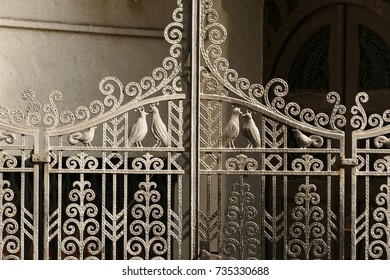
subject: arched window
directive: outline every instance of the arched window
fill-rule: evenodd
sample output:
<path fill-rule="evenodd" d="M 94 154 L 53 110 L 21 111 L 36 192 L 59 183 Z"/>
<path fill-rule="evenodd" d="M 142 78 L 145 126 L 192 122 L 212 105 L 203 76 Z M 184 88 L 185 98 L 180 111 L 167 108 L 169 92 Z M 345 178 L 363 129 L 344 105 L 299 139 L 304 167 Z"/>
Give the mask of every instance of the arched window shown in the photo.
<path fill-rule="evenodd" d="M 369 100 L 366 109 L 372 113 L 382 113 L 386 108 L 388 102 L 383 102 L 383 98 L 389 98 L 390 80 L 390 22 L 383 9 L 354 1 L 346 3 L 331 1 L 324 1 L 323 5 L 309 1 L 294 5 L 287 5 L 285 1 L 266 1 L 265 36 L 264 66 L 265 81 L 273 77 L 279 77 L 285 79 L 289 84 L 291 92 L 295 94 L 294 100 L 303 106 L 313 108 L 314 101 L 318 111 L 326 111 L 330 109 L 325 101 L 326 92 L 336 91 L 340 94 L 347 109 L 354 104 L 355 95 L 360 91 L 366 91 L 369 95 Z M 283 20 L 278 23 L 271 19 L 276 17 Z M 387 7 L 389 3 L 382 3 Z"/>

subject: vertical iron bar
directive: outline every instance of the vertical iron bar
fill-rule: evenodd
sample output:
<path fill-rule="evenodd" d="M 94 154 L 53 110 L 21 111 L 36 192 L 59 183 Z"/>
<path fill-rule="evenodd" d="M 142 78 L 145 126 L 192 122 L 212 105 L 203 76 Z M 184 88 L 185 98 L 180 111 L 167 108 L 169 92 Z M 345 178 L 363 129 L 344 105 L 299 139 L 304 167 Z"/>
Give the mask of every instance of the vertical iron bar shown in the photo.
<path fill-rule="evenodd" d="M 352 260 L 356 260 L 356 239 L 357 241 L 356 233 L 357 235 L 356 228 L 356 212 L 357 190 L 356 186 L 357 180 L 356 173 L 357 175 L 357 166 L 353 166 L 351 173 L 351 238 L 351 258 Z M 353 156 L 356 156 L 357 143 L 356 142 L 357 140 L 353 133 L 352 135 L 352 146 Z"/>
<path fill-rule="evenodd" d="M 58 234 L 57 247 L 57 258 L 61 260 L 61 254 L 62 250 L 61 246 L 62 236 L 62 187 L 63 183 L 62 179 L 62 173 L 60 173 L 56 176 L 58 176 L 58 182 L 57 197 L 58 221 L 58 231 L 57 236 Z M 62 162 L 63 156 L 63 152 L 59 150 L 58 155 L 58 169 L 62 169 L 63 168 L 62 164 L 64 163 Z M 59 146 L 63 146 L 62 139 L 61 135 L 59 138 Z"/>
<path fill-rule="evenodd" d="M 24 233 L 25 229 L 25 225 L 24 220 L 26 215 L 25 212 L 25 174 L 26 173 L 22 172 L 20 173 L 21 179 L 21 189 L 20 198 L 21 196 L 20 203 L 20 208 L 21 214 L 20 225 L 21 229 L 20 231 L 21 251 L 21 255 L 20 259 L 23 260 L 25 259 L 25 253 L 24 255 L 25 248 Z M 26 156 L 25 152 L 26 152 L 23 148 L 21 151 L 21 169 L 25 168 L 25 164 Z M 23 134 L 21 137 L 22 146 L 25 146 L 25 137 Z"/>
<path fill-rule="evenodd" d="M 182 191 L 183 184 L 182 179 L 182 175 L 179 175 L 178 178 L 178 218 L 179 216 L 178 223 L 178 229 L 179 227 L 178 236 L 178 242 L 177 240 L 178 246 L 178 254 L 177 259 L 180 260 L 182 259 L 182 250 L 183 252 L 182 243 L 182 226 L 183 224 L 182 219 L 183 215 L 182 206 L 183 208 L 182 201 L 183 198 Z M 167 249 L 170 250 L 170 248 Z"/>
<path fill-rule="evenodd" d="M 102 177 L 101 185 L 102 193 L 102 202 L 101 200 L 102 206 L 101 210 L 102 212 L 102 218 L 101 223 L 102 231 L 101 236 L 102 244 L 105 245 L 106 239 L 106 233 L 105 235 L 106 229 L 106 201 L 106 197 L 107 189 L 106 191 L 107 183 L 106 185 L 107 180 L 106 175 L 104 172 L 106 168 L 106 163 L 107 157 L 106 152 L 102 152 L 102 172 L 103 170 Z M 102 248 L 102 259 L 103 261 L 106 257 L 106 249 L 104 245 Z M 105 135 L 105 129 L 103 139 L 107 139 Z M 113 232 L 112 237 L 116 234 Z M 112 214 L 115 215 L 115 213 Z"/>
<path fill-rule="evenodd" d="M 117 251 L 117 237 L 118 229 L 117 224 L 118 226 L 117 220 L 118 216 L 116 204 L 117 204 L 117 174 L 113 173 L 115 174 L 112 174 L 112 183 L 113 181 L 112 188 L 112 202 L 113 204 L 112 215 L 114 218 L 113 222 L 112 220 L 113 227 L 113 231 L 112 250 L 111 255 L 112 253 L 112 259 L 116 261 L 117 255 L 116 257 Z M 102 227 L 103 231 L 102 235 L 103 235 L 105 230 L 104 228 L 104 224 L 102 222 Z M 102 206 L 102 210 L 103 212 L 103 208 Z"/>
<path fill-rule="evenodd" d="M 339 215 L 340 223 L 339 228 L 340 232 L 339 236 L 339 241 L 341 245 L 340 248 L 340 260 L 343 260 L 345 257 L 345 245 L 345 230 L 344 232 L 345 224 L 345 174 L 345 170 L 342 166 L 342 168 L 340 168 L 340 175 L 339 179 L 340 185 L 339 195 L 340 203 Z M 343 136 L 340 140 L 340 156 L 343 157 L 345 156 L 345 137 Z M 351 172 L 348 174 L 352 174 L 352 170 Z"/>
<path fill-rule="evenodd" d="M 45 162 L 43 165 L 43 215 L 43 258 L 48 261 L 49 257 L 49 210 L 49 193 L 50 189 L 49 188 L 50 184 L 49 179 L 49 163 Z M 34 228 L 35 225 L 39 226 L 38 216 L 39 214 L 39 206 L 40 184 L 39 180 L 40 170 L 40 162 L 34 162 L 34 219 Z M 34 139 L 34 153 L 38 155 L 40 154 L 40 141 L 42 141 L 38 132 Z M 49 136 L 46 132 L 43 139 L 44 145 L 43 149 L 44 155 L 49 155 Z M 34 259 L 39 259 L 38 251 L 34 251 Z M 39 239 L 37 235 L 33 238 L 37 245 L 39 244 Z M 36 228 L 36 235 L 40 234 L 38 228 Z"/>
<path fill-rule="evenodd" d="M 172 249 L 171 240 L 172 240 L 171 235 L 172 230 L 173 232 L 172 219 L 172 203 L 171 205 L 172 199 L 171 189 L 172 187 L 172 179 L 170 174 L 167 174 L 167 205 L 166 209 L 167 223 L 167 227 L 166 231 L 167 237 L 167 258 L 165 259 L 169 260 L 172 259 L 171 253 Z M 168 160 L 167 167 L 169 173 L 171 171 L 172 153 L 168 151 Z M 167 127 L 171 127 L 171 123 L 170 125 Z M 168 134 L 171 135 L 171 132 Z"/>
<path fill-rule="evenodd" d="M 272 176 L 272 219 L 273 227 L 275 227 L 275 231 L 273 232 L 272 233 L 272 258 L 274 260 L 276 260 L 277 250 L 277 225 L 276 227 L 277 219 L 277 178 L 276 176 Z"/>
<path fill-rule="evenodd" d="M 199 114 L 198 116 L 199 108 L 199 66 L 200 62 L 199 49 L 199 35 L 200 21 L 199 0 L 192 0 L 192 11 L 191 15 L 192 20 L 191 29 L 191 104 L 192 111 L 191 115 L 191 173 L 190 177 L 191 195 L 191 258 L 195 258 L 198 254 L 198 219 L 199 199 L 198 195 L 199 181 L 199 144 L 199 131 L 198 122 Z"/>
<path fill-rule="evenodd" d="M 369 176 L 365 176 L 365 220 L 366 224 L 365 231 L 366 235 L 365 242 L 365 259 L 368 260 L 369 256 L 370 236 L 369 231 L 370 221 L 369 223 L 370 199 L 370 178 Z M 370 155 L 366 153 L 366 171 L 369 172 L 370 170 Z M 366 138 L 366 143 L 365 147 L 368 151 L 370 148 L 370 140 Z"/>
<path fill-rule="evenodd" d="M 332 178 L 331 176 L 327 176 L 327 188 L 326 186 L 327 192 L 327 199 L 326 203 L 327 203 L 326 209 L 327 215 L 327 230 L 326 228 L 327 234 L 327 245 L 328 249 L 327 255 L 328 253 L 328 259 L 331 259 L 332 249 L 332 245 L 331 247 L 332 241 L 332 190 Z M 332 154 L 328 153 L 327 154 L 327 171 L 331 171 L 331 166 Z M 331 149 L 331 141 L 329 138 L 327 141 L 327 149 Z"/>
<path fill-rule="evenodd" d="M 127 248 L 128 230 L 127 232 L 128 226 L 128 175 L 124 173 L 124 199 L 123 208 L 124 206 L 123 213 L 123 233 L 124 231 L 123 238 L 123 259 L 126 260 L 127 258 Z M 128 156 L 128 152 L 125 152 L 125 170 L 129 169 L 128 168 L 127 166 Z"/>
<path fill-rule="evenodd" d="M 266 210 L 265 203 L 266 199 L 265 198 L 266 180 L 266 176 L 262 175 L 264 176 L 261 176 L 261 188 L 260 192 L 261 198 L 261 210 L 260 217 L 261 221 L 259 234 L 260 234 L 261 249 L 260 255 L 260 259 L 265 259 L 265 244 L 266 240 L 265 235 L 266 229 L 265 224 L 266 214 L 265 216 Z M 265 142 L 266 136 L 265 129 L 261 129 L 261 134 L 262 148 L 263 146 L 265 149 L 265 145 L 266 141 Z M 260 170 L 265 171 L 265 153 L 261 153 L 261 166 Z M 266 128 L 266 122 L 265 117 L 261 119 L 262 124 L 262 128 Z"/>
<path fill-rule="evenodd" d="M 286 248 L 288 243 L 288 176 L 283 176 L 284 193 L 283 198 L 284 203 L 283 212 L 284 212 L 283 216 L 283 230 L 284 234 L 283 241 L 283 247 L 281 248 Z M 284 124 L 283 127 L 283 138 L 284 148 L 288 148 L 287 128 Z M 289 168 L 288 163 L 288 153 L 283 153 L 284 159 L 284 169 L 286 172 Z M 283 252 L 283 259 L 286 260 L 288 255 L 286 249 L 284 249 Z"/>
<path fill-rule="evenodd" d="M 123 260 L 127 260 L 128 256 L 127 251 L 128 227 L 128 175 L 124 174 L 124 186 L 123 215 Z M 125 151 L 124 154 L 124 170 L 128 170 L 129 169 L 128 164 L 129 156 L 129 152 Z M 125 135 L 129 135 L 128 126 L 129 128 L 128 121 L 128 112 L 125 119 Z M 125 147 L 128 147 L 129 145 L 128 137 L 125 137 L 125 139 L 124 143 Z M 103 220 L 102 223 L 103 225 Z"/>

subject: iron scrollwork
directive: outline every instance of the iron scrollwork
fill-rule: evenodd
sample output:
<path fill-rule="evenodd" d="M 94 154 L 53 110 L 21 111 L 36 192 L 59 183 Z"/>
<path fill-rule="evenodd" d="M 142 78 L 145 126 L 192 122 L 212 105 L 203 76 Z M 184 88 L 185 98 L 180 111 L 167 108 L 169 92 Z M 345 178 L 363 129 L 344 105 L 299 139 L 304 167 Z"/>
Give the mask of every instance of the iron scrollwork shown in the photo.
<path fill-rule="evenodd" d="M 167 242 L 164 237 L 166 233 L 166 225 L 161 220 L 164 214 L 164 210 L 160 204 L 161 195 L 155 182 L 150 181 L 150 175 L 146 175 L 146 181 L 139 184 L 139 190 L 135 193 L 134 198 L 136 204 L 132 207 L 131 212 L 134 219 L 129 226 L 130 234 L 133 236 L 128 240 L 127 249 L 132 259 L 164 259 L 163 255 L 168 251 Z M 150 154 L 148 153 L 141 157 L 134 159 L 132 167 L 137 170 L 161 170 L 164 166 L 163 161 L 159 158 L 155 158 Z"/>
<path fill-rule="evenodd" d="M 290 227 L 289 231 L 291 236 L 293 239 L 288 242 L 288 253 L 291 258 L 300 258 L 302 253 L 304 259 L 310 259 L 312 255 L 316 258 L 322 258 L 326 256 L 328 248 L 326 243 L 323 238 L 326 232 L 325 228 L 321 222 L 324 218 L 324 214 L 323 210 L 319 205 L 320 201 L 320 197 L 318 193 L 316 193 L 316 186 L 307 182 L 299 186 L 299 193 L 297 193 L 294 200 L 297 205 L 292 210 L 291 215 L 294 222 Z"/>
<path fill-rule="evenodd" d="M 21 241 L 17 234 L 20 229 L 17 220 L 17 214 L 18 210 L 15 204 L 15 192 L 12 190 L 10 181 L 3 178 L 3 173 L 0 173 L 0 259 L 19 259 L 22 246 Z M 15 157 L 4 152 L 0 152 L 0 169 L 7 168 L 15 168 L 17 164 L 17 160 Z"/>
<path fill-rule="evenodd" d="M 62 241 L 61 247 L 66 259 L 99 259 L 99 253 L 101 253 L 103 246 L 100 239 L 97 236 L 100 230 L 100 226 L 96 217 L 98 214 L 98 208 L 94 202 L 96 195 L 91 186 L 91 182 L 84 179 L 84 174 L 80 174 L 80 180 L 76 181 L 72 184 L 73 189 L 69 192 L 68 197 L 71 202 L 66 208 L 66 214 L 68 218 L 65 220 L 62 227 L 64 231 L 65 237 Z M 98 163 L 97 159 L 83 152 L 71 157 L 67 160 L 66 164 L 69 169 L 79 169 L 83 170 L 87 167 L 92 170 L 98 168 Z"/>
<path fill-rule="evenodd" d="M 258 217 L 258 213 L 256 209 L 253 205 L 256 197 L 251 193 L 251 189 L 249 184 L 243 182 L 242 176 L 239 183 L 234 184 L 234 190 L 229 195 L 228 202 L 229 200 L 229 205 L 226 210 L 226 215 L 227 221 L 223 229 L 226 239 L 222 241 L 221 250 L 224 255 L 229 259 L 257 259 L 260 255 L 260 242 L 258 239 L 260 228 L 257 223 Z"/>

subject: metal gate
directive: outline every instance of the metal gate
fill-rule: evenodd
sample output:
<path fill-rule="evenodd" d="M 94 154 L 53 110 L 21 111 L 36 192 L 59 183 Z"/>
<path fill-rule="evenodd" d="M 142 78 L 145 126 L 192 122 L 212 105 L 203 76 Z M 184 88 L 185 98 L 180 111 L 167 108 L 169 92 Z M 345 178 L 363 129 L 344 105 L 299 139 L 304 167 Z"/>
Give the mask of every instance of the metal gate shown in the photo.
<path fill-rule="evenodd" d="M 356 105 L 351 108 L 352 117 L 347 122 L 345 109 L 336 91 L 327 94 L 327 101 L 334 106 L 331 114 L 319 113 L 285 100 L 288 90 L 287 82 L 275 78 L 264 85 L 251 83 L 231 68 L 223 53 L 228 31 L 220 22 L 212 0 L 192 1 L 178 0 L 172 23 L 167 26 L 164 35 L 171 47 L 161 66 L 140 81 L 123 85 L 116 77 L 106 77 L 99 85 L 102 98 L 70 111 L 59 112 L 56 105 L 63 97 L 57 90 L 51 93 L 47 104 L 38 103 L 32 90 L 25 91 L 21 97 L 26 103 L 25 111 L 0 106 L 0 259 L 182 259 L 205 258 L 244 259 L 358 259 L 390 258 L 390 180 L 390 160 L 386 148 L 390 147 L 390 111 L 367 116 L 362 105 L 368 98 L 364 92 L 356 95 Z M 352 141 L 351 155 L 346 156 L 346 137 Z M 350 135 L 346 135 L 345 128 L 350 124 L 354 130 Z"/>

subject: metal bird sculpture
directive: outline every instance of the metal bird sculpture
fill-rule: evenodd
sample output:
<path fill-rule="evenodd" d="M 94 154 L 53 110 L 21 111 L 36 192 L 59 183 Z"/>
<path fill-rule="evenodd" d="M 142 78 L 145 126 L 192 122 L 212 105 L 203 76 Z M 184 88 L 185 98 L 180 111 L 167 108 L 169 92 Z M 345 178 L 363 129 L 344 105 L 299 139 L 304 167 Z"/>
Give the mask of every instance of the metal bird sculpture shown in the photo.
<path fill-rule="evenodd" d="M 168 146 L 168 142 L 169 138 L 166 126 L 162 120 L 158 109 L 155 104 L 151 104 L 150 106 L 151 110 L 150 111 L 152 114 L 151 130 L 154 137 L 156 138 L 157 142 L 154 147 L 160 147 L 162 143 L 164 146 Z"/>
<path fill-rule="evenodd" d="M 68 139 L 69 143 L 73 145 L 77 144 L 79 141 L 87 146 L 92 146 L 91 143 L 93 141 L 95 133 L 95 131 L 97 127 L 95 126 L 93 127 L 92 127 L 87 131 L 83 133 L 79 132 L 74 132 L 76 133 L 69 134 Z"/>
<path fill-rule="evenodd" d="M 243 114 L 241 112 L 239 107 L 235 106 L 232 112 L 230 120 L 227 123 L 223 129 L 222 133 L 223 139 L 223 146 L 226 147 L 226 145 L 230 148 L 235 148 L 234 141 L 238 136 L 239 134 L 239 116 Z"/>
<path fill-rule="evenodd" d="M 142 143 L 141 143 L 145 137 L 148 131 L 148 127 L 146 119 L 146 116 L 149 114 L 143 109 L 145 108 L 141 107 L 137 109 L 140 113 L 140 115 L 136 121 L 133 124 L 130 129 L 130 131 L 128 141 L 128 146 L 130 147 L 134 145 L 135 144 L 137 148 L 138 147 L 142 147 Z"/>
<path fill-rule="evenodd" d="M 10 144 L 14 143 L 15 139 L 16 138 L 14 133 L 7 131 L 0 131 L 0 142 L 4 141 L 8 144 Z"/>
<path fill-rule="evenodd" d="M 242 133 L 248 143 L 247 149 L 248 148 L 257 148 L 261 146 L 261 141 L 259 129 L 257 127 L 252 117 L 252 112 L 247 111 L 244 115 L 243 113 L 244 121 L 244 123 L 242 129 Z"/>
<path fill-rule="evenodd" d="M 198 258 L 202 260 L 222 260 L 222 257 L 220 255 L 213 253 L 211 253 L 203 249 L 202 249 L 200 253 Z"/>
<path fill-rule="evenodd" d="M 379 136 L 374 139 L 374 143 L 375 147 L 380 148 L 384 146 L 386 148 L 390 148 L 390 139 L 384 136 Z"/>
<path fill-rule="evenodd" d="M 306 148 L 312 145 L 315 147 L 321 147 L 323 144 L 323 138 L 317 135 L 314 135 L 308 136 L 302 133 L 300 130 L 296 129 L 292 129 L 293 132 L 298 145 L 301 147 L 299 148 Z"/>

